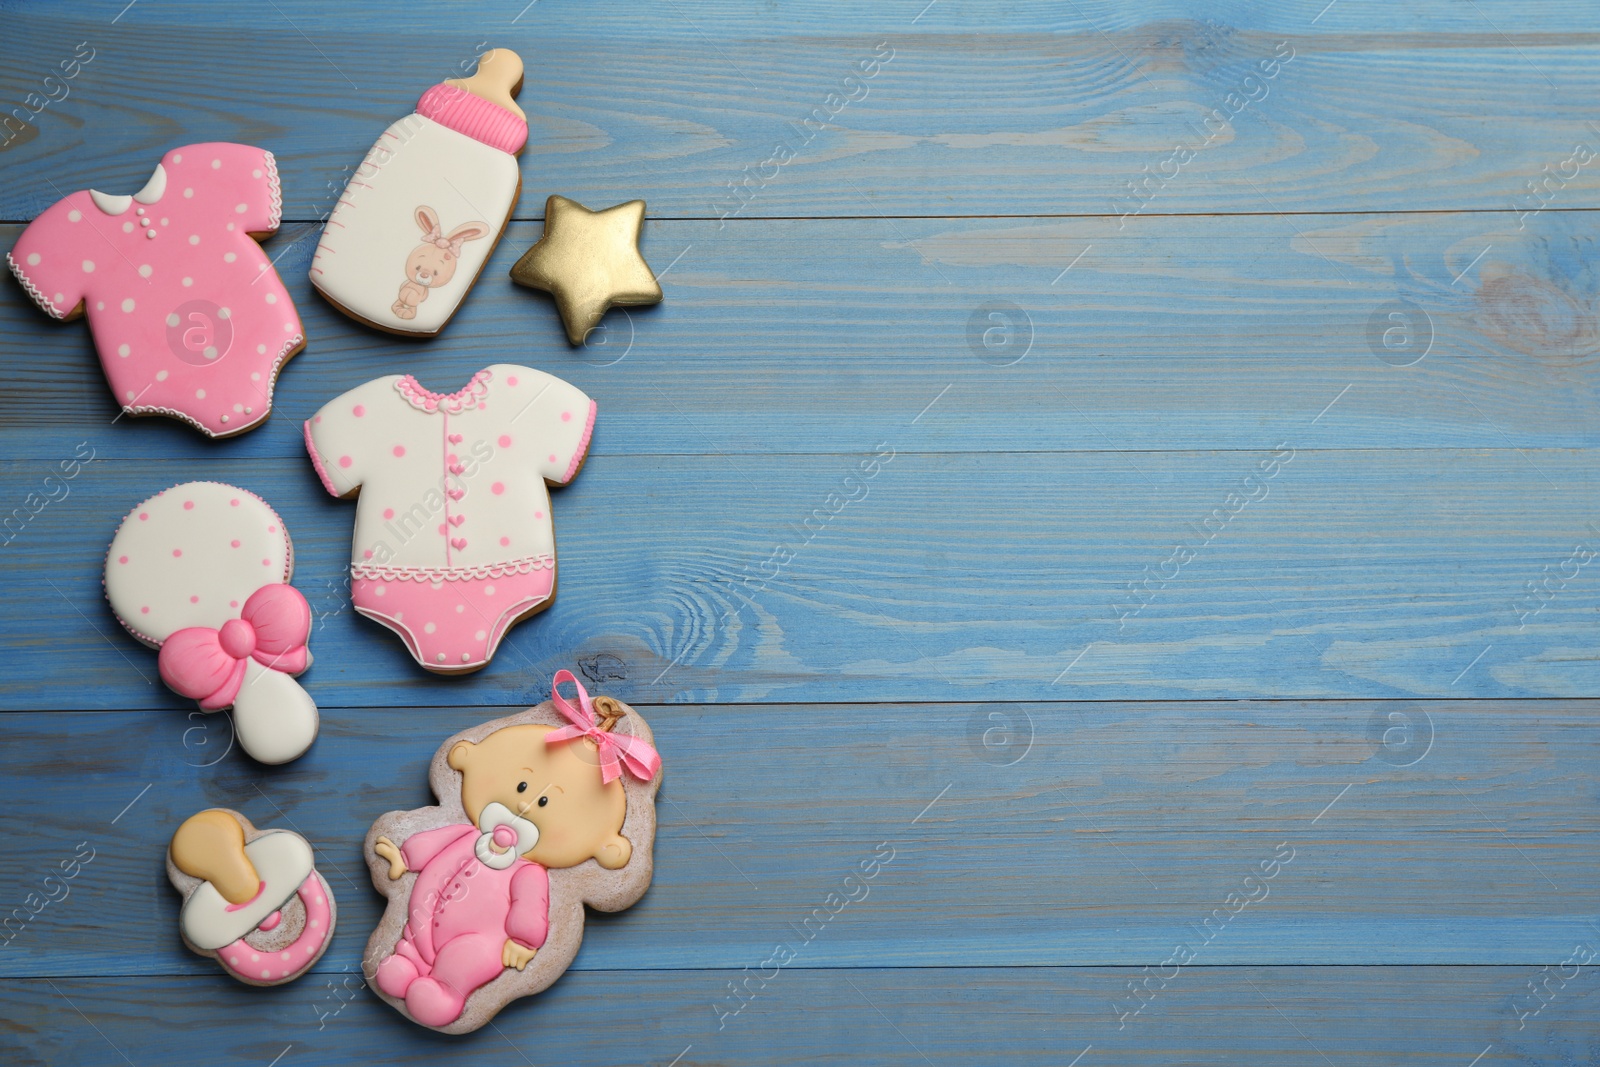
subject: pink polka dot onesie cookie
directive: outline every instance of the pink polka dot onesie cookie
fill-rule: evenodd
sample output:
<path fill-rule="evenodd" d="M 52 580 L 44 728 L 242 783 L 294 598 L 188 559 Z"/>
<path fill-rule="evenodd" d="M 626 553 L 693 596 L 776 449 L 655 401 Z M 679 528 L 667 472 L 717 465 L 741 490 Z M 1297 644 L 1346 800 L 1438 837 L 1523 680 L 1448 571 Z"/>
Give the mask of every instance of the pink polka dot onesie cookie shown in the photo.
<path fill-rule="evenodd" d="M 623 910 L 639 900 L 650 885 L 661 761 L 647 723 L 632 708 L 608 696 L 590 696 L 570 672 L 556 674 L 550 702 L 467 730 L 445 741 L 432 760 L 429 781 L 440 805 L 383 815 L 368 832 L 365 852 L 373 885 L 388 899 L 382 920 L 369 940 L 363 968 L 383 999 L 416 1023 L 448 1033 L 465 1033 L 481 1027 L 513 999 L 538 993 L 558 979 L 573 961 L 583 937 L 586 905 L 608 913 Z"/>
<path fill-rule="evenodd" d="M 279 180 L 272 152 L 240 144 L 204 142 L 168 151 L 139 193 L 113 196 L 92 190 L 73 192 L 47 209 L 25 229 L 6 259 L 27 293 L 52 318 L 70 319 L 85 315 L 114 399 L 131 415 L 163 415 L 185 421 L 210 437 L 224 437 L 250 430 L 268 417 L 277 375 L 285 362 L 304 346 L 304 330 L 289 295 L 258 242 L 277 231 L 282 213 Z"/>
<path fill-rule="evenodd" d="M 319 726 L 316 705 L 295 679 L 312 665 L 307 643 L 313 618 L 306 599 L 287 583 L 293 572 L 293 548 L 281 519 L 262 499 L 238 487 L 214 482 L 189 482 L 161 492 L 135 507 L 119 526 L 105 560 L 105 593 L 117 618 L 136 639 L 158 650 L 159 674 L 168 686 L 210 713 L 232 707 L 234 732 L 245 753 L 265 764 L 285 763 L 302 755 L 314 741 Z"/>
<path fill-rule="evenodd" d="M 166 855 L 169 881 L 185 897 L 178 921 L 183 941 L 193 952 L 216 960 L 233 978 L 250 985 L 265 986 L 289 983 L 310 969 L 330 946 L 337 910 L 328 884 L 315 869 L 312 847 L 298 834 L 283 830 L 257 830 L 241 813 L 216 807 L 190 816 L 175 832 Z"/>
<path fill-rule="evenodd" d="M 393 630 L 421 666 L 439 673 L 465 673 L 487 665 L 510 625 L 549 606 L 556 590 L 555 540 L 548 486 L 569 484 L 583 464 L 593 431 L 597 405 L 568 382 L 525 366 L 499 364 L 477 372 L 462 390 L 445 394 L 430 392 L 409 375 L 378 378 L 337 397 L 304 424 L 306 447 L 324 487 L 335 497 L 359 496 L 352 548 L 352 598 L 357 611 Z"/>

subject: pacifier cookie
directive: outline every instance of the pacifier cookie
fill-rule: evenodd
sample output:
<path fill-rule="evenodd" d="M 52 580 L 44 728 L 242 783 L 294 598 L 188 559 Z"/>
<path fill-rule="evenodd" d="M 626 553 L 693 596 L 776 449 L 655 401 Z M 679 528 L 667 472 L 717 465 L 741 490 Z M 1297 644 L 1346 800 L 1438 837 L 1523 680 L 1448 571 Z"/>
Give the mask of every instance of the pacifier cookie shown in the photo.
<path fill-rule="evenodd" d="M 556 674 L 551 700 L 527 711 L 464 731 L 445 741 L 433 759 L 429 778 L 439 806 L 385 814 L 370 829 L 364 848 L 374 886 L 389 899 L 382 921 L 368 942 L 365 969 L 381 998 L 413 1021 L 445 1033 L 465 1033 L 482 1026 L 513 999 L 542 991 L 563 974 L 579 950 L 587 905 L 610 913 L 632 906 L 650 883 L 661 762 L 648 726 L 632 708 L 610 697 L 590 696 L 569 671 Z"/>
<path fill-rule="evenodd" d="M 124 412 L 133 415 L 164 415 L 186 422 L 210 437 L 227 437 L 254 428 L 268 417 L 277 375 L 285 362 L 304 347 L 305 333 L 290 297 L 260 244 L 280 227 L 282 199 L 273 153 L 237 143 L 201 143 L 169 150 L 139 193 L 113 196 L 92 190 L 73 192 L 47 209 L 24 230 L 6 261 L 34 302 L 55 319 L 72 319 L 85 314 L 107 381 Z"/>
<path fill-rule="evenodd" d="M 158 669 L 168 686 L 210 713 L 232 707 L 235 733 L 245 752 L 262 763 L 285 763 L 303 754 L 315 739 L 319 723 L 316 705 L 295 679 L 312 664 L 307 643 L 313 617 L 304 596 L 287 583 L 293 572 L 293 548 L 281 519 L 262 499 L 247 491 L 218 482 L 188 482 L 159 493 L 134 508 L 120 524 L 106 557 L 104 581 L 106 595 L 117 618 L 136 639 L 159 650 Z"/>
<path fill-rule="evenodd" d="M 243 815 L 229 809 L 212 808 L 189 817 L 175 832 L 166 855 L 169 881 L 185 897 L 178 923 L 184 944 L 197 954 L 213 958 L 235 979 L 260 986 L 287 984 L 311 968 L 331 944 L 337 910 L 329 885 L 315 869 L 312 847 L 298 834 L 284 830 L 257 830 Z"/>
<path fill-rule="evenodd" d="M 555 539 L 548 485 L 565 485 L 575 478 L 587 454 L 596 414 L 596 403 L 571 384 L 529 367 L 501 364 L 479 371 L 459 392 L 432 393 L 407 374 L 375 379 L 330 401 L 304 425 L 307 450 L 325 489 L 336 497 L 358 496 L 351 560 L 352 598 L 357 612 L 393 630 L 421 666 L 438 673 L 466 673 L 487 665 L 511 625 L 551 605 L 556 589 Z"/>
<path fill-rule="evenodd" d="M 364 323 L 395 334 L 428 337 L 441 331 L 463 301 L 500 238 L 518 198 L 521 182 L 517 158 L 529 135 L 525 115 L 512 98 L 521 87 L 523 64 L 517 54 L 505 48 L 484 52 L 473 77 L 447 80 L 424 91 L 414 112 L 389 126 L 379 137 L 350 180 L 328 220 L 310 268 L 312 285 L 338 309 Z"/>

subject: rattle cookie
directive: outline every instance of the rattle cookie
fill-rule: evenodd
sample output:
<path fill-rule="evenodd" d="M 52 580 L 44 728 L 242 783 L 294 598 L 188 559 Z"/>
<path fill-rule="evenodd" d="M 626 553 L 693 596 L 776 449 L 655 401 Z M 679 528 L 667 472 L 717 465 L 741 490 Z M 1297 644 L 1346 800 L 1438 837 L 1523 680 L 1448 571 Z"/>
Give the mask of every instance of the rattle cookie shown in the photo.
<path fill-rule="evenodd" d="M 329 885 L 315 869 L 312 848 L 302 836 L 285 830 L 257 830 L 243 815 L 229 809 L 212 808 L 189 817 L 174 834 L 167 853 L 168 880 L 185 897 L 178 921 L 184 944 L 197 954 L 215 959 L 234 978 L 249 985 L 266 986 L 289 983 L 312 967 L 330 944 L 337 915 Z"/>
<path fill-rule="evenodd" d="M 421 666 L 440 673 L 464 673 L 486 666 L 511 625 L 551 605 L 556 589 L 555 540 L 547 485 L 566 485 L 577 475 L 588 451 L 597 405 L 575 386 L 533 368 L 499 363 L 476 373 L 462 390 L 447 394 L 429 392 L 410 375 L 375 379 L 332 400 L 304 425 L 306 447 L 323 485 L 333 497 L 358 497 L 351 558 L 352 598 L 357 611 L 394 631 Z"/>
<path fill-rule="evenodd" d="M 306 599 L 287 582 L 293 571 L 293 548 L 281 519 L 260 497 L 234 486 L 213 482 L 188 482 L 156 494 L 133 509 L 118 528 L 105 560 L 104 589 L 116 617 L 135 638 L 158 650 L 159 673 L 168 686 L 210 713 L 232 707 L 235 733 L 245 753 L 265 764 L 293 761 L 310 747 L 318 730 L 317 706 L 294 678 L 312 664 L 307 642 L 313 617 Z"/>
<path fill-rule="evenodd" d="M 304 330 L 286 289 L 259 243 L 278 229 L 281 215 L 280 185 L 273 155 L 262 149 L 227 142 L 185 145 L 167 153 L 139 193 L 114 196 L 91 190 L 72 193 L 48 208 L 25 229 L 6 259 L 25 290 L 46 313 L 59 320 L 85 315 L 112 394 L 128 415 L 163 415 L 185 421 L 210 437 L 226 437 L 252 429 L 269 416 L 276 378 L 284 363 L 304 347 Z"/>
<path fill-rule="evenodd" d="M 570 671 L 556 673 L 551 700 L 519 714 L 473 727 L 445 741 L 431 762 L 430 783 L 440 805 L 383 815 L 366 835 L 365 852 L 374 886 L 388 899 L 383 918 L 367 944 L 366 966 L 381 997 L 416 1023 L 451 1034 L 477 1030 L 513 999 L 542 991 L 563 974 L 579 950 L 586 905 L 611 913 L 629 907 L 643 895 L 650 883 L 660 760 L 646 722 L 628 706 L 607 696 L 590 697 Z M 576 699 L 565 698 L 559 688 L 570 682 Z"/>
<path fill-rule="evenodd" d="M 331 214 L 313 258 L 310 277 L 313 284 L 339 311 L 379 329 L 411 336 L 435 336 L 455 313 L 499 240 L 517 200 L 521 183 L 517 156 L 526 144 L 528 127 L 524 113 L 512 99 L 522 85 L 523 63 L 514 51 L 495 49 L 483 54 L 472 78 L 447 80 L 426 90 L 413 113 L 389 126 L 362 161 Z"/>

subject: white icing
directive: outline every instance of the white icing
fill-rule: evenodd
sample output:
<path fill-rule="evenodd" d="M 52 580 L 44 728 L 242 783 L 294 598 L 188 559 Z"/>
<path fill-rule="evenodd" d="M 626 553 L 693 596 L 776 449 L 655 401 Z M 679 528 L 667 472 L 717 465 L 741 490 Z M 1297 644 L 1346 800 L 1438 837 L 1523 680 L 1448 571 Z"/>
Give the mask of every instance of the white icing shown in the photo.
<path fill-rule="evenodd" d="M 299 683 L 288 674 L 268 668 L 253 659 L 247 662 L 244 680 L 233 707 L 234 728 L 241 747 L 254 759 L 265 764 L 279 764 L 292 761 L 304 753 L 314 741 L 318 732 L 319 718 L 315 703 Z"/>
<path fill-rule="evenodd" d="M 157 163 L 150 178 L 142 189 L 133 195 L 133 199 L 139 203 L 148 205 L 158 202 L 164 195 L 167 182 L 167 176 L 163 166 Z"/>
<path fill-rule="evenodd" d="M 538 842 L 540 832 L 536 824 L 517 815 L 500 802 L 491 802 L 481 811 L 477 825 L 481 833 L 475 844 L 475 854 L 480 862 L 495 870 L 503 870 L 514 864 L 519 857 L 532 850 Z M 507 826 L 516 832 L 517 840 L 514 846 L 501 850 L 493 845 L 494 831 L 501 826 Z"/>
<path fill-rule="evenodd" d="M 307 428 L 325 474 L 341 495 L 360 484 L 351 556 L 353 572 L 362 577 L 394 576 L 398 581 L 497 576 L 554 567 L 556 548 L 548 481 L 562 482 L 588 425 L 591 399 L 568 382 L 526 366 L 499 364 L 487 368 L 486 391 L 446 402 L 460 409 L 455 414 L 420 409 L 396 385 L 401 376 L 380 378 L 353 389 L 325 405 Z M 446 550 L 446 537 L 465 540 L 465 547 Z M 464 470 L 453 474 L 448 459 L 455 454 Z"/>
<path fill-rule="evenodd" d="M 195 625 L 218 629 L 224 622 L 239 617 L 239 606 L 263 585 L 287 581 L 292 571 L 292 552 L 288 536 L 277 514 L 261 498 L 236 487 L 210 481 L 180 484 L 141 503 L 124 519 L 111 544 L 105 567 L 105 592 L 117 617 L 138 636 L 158 644 L 178 630 Z"/>
<path fill-rule="evenodd" d="M 247 935 L 272 913 L 281 910 L 296 894 L 300 886 L 314 870 L 313 850 L 302 837 L 289 831 L 272 830 L 245 845 L 244 850 L 265 886 L 256 898 L 238 910 L 228 911 L 228 902 L 211 882 L 204 882 L 186 901 L 180 913 L 180 926 L 186 938 L 199 949 L 216 951 Z"/>
<path fill-rule="evenodd" d="M 393 331 L 436 333 L 459 305 L 495 244 L 519 190 L 520 172 L 516 158 L 414 113 L 390 126 L 375 144 L 349 182 L 324 231 L 309 275 L 314 285 L 342 308 Z M 419 205 L 435 210 L 444 233 L 471 221 L 486 223 L 492 235 L 463 243 L 453 279 L 440 287 L 428 289 L 412 320 L 400 319 L 391 309 L 406 278 L 407 259 L 422 237 L 414 216 Z"/>
<path fill-rule="evenodd" d="M 106 214 L 115 216 L 126 212 L 132 202 L 132 197 L 128 195 L 116 195 L 106 194 L 92 188 L 89 192 L 93 201 L 100 210 Z"/>

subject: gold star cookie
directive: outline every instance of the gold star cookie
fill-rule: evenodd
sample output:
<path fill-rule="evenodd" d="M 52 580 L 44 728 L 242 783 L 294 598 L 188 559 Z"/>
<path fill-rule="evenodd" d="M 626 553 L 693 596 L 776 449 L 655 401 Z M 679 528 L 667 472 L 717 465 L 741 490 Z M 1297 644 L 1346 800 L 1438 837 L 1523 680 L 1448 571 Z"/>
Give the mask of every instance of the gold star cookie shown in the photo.
<path fill-rule="evenodd" d="M 579 346 L 611 306 L 656 304 L 662 299 L 662 292 L 653 273 L 637 248 L 646 202 L 635 200 L 596 212 L 560 195 L 552 195 L 547 199 L 544 236 L 512 267 L 511 276 L 516 283 L 549 292 L 556 302 L 570 343 Z"/>

